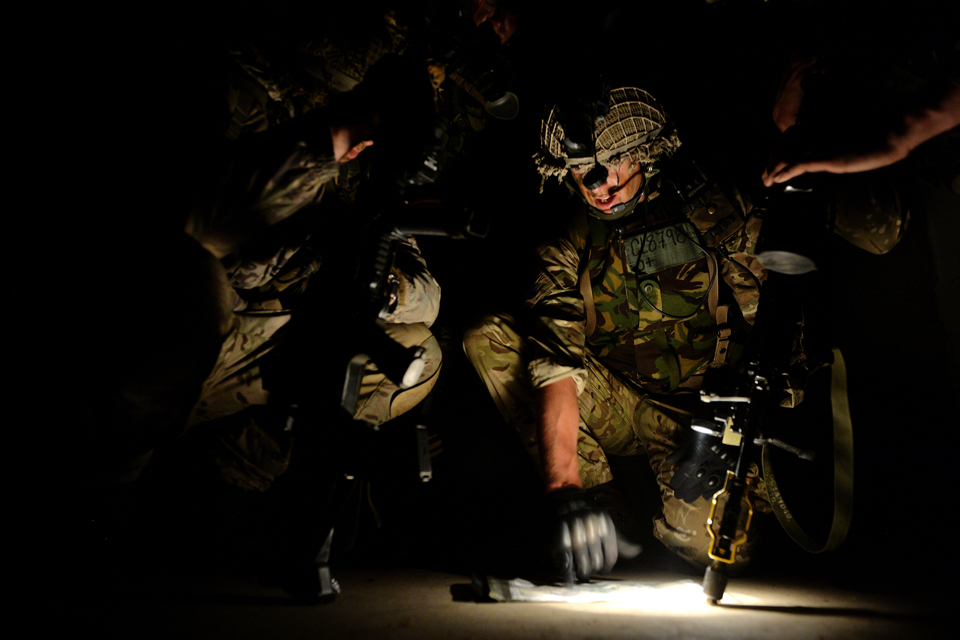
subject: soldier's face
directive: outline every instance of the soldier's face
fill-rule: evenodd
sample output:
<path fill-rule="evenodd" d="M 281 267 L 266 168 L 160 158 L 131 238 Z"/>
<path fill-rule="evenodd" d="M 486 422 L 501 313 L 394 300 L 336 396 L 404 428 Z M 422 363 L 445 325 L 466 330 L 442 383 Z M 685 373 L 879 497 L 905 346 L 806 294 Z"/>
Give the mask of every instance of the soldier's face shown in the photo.
<path fill-rule="evenodd" d="M 626 160 L 614 169 L 609 169 L 606 181 L 596 189 L 592 190 L 586 188 L 583 184 L 583 178 L 587 171 L 573 168 L 571 172 L 586 201 L 593 207 L 606 214 L 610 214 L 615 205 L 628 202 L 637 195 L 644 182 L 644 176 L 642 170 L 642 165 Z M 642 201 L 645 197 L 644 193 L 639 200 Z"/>

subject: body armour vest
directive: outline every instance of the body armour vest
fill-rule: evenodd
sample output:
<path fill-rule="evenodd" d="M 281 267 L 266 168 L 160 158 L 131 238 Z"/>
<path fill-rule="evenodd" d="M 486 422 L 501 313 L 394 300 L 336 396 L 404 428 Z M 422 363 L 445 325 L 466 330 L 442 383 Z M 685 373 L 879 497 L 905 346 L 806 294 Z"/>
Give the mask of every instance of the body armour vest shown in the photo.
<path fill-rule="evenodd" d="M 747 223 L 747 205 L 736 195 L 731 199 L 716 186 L 704 184 L 695 198 L 685 199 L 654 189 L 629 217 L 611 222 L 589 217 L 588 244 L 585 258 L 596 316 L 596 326 L 586 343 L 601 361 L 650 393 L 666 393 L 681 386 L 696 387 L 699 378 L 714 359 L 718 329 L 715 314 L 720 287 L 733 290 L 735 300 L 749 319 L 758 291 L 758 280 L 721 259 L 722 255 L 752 253 L 759 225 Z"/>

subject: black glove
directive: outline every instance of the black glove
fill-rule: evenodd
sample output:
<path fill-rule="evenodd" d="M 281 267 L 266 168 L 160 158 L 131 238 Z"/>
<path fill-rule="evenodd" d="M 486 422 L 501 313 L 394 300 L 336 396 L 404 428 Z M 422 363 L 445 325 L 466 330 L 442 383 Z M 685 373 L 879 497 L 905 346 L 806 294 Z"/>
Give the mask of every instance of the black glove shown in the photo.
<path fill-rule="evenodd" d="M 547 495 L 546 499 L 549 552 L 554 565 L 566 583 L 571 584 L 576 581 L 587 582 L 593 573 L 605 574 L 611 571 L 618 558 L 616 534 L 612 520 L 605 510 L 587 499 L 582 489 L 570 487 L 554 491 Z"/>

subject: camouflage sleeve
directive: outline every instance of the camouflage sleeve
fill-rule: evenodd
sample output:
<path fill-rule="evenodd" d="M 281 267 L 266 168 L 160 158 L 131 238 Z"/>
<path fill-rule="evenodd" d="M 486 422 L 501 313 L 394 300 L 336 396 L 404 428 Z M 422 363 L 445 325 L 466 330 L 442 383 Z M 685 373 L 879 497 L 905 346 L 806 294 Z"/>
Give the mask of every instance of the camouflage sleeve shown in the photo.
<path fill-rule="evenodd" d="M 750 215 L 752 205 L 737 192 L 733 198 L 746 216 L 744 225 L 733 235 L 723 243 L 723 250 L 730 260 L 724 260 L 720 263 L 722 279 L 731 290 L 745 320 L 752 324 L 756 315 L 759 297 L 759 285 L 766 279 L 767 271 L 755 256 L 756 248 L 760 233 L 761 221 L 759 217 Z"/>
<path fill-rule="evenodd" d="M 319 201 L 325 185 L 338 175 L 339 166 L 334 157 L 328 123 L 322 113 L 314 112 L 289 123 L 235 142 L 227 149 L 220 176 L 211 182 L 219 186 L 195 206 L 188 219 L 186 231 L 219 258 L 235 252 L 247 242 L 256 239 L 265 229 L 288 218 L 304 207 Z"/>
<path fill-rule="evenodd" d="M 227 275 L 228 284 L 235 289 L 255 289 L 271 282 L 283 269 L 301 247 L 301 242 L 290 245 L 280 243 L 272 247 L 271 251 L 265 254 L 254 252 L 249 253 L 241 251 L 230 255 L 221 260 Z"/>
<path fill-rule="evenodd" d="M 912 151 L 909 163 L 900 163 L 870 171 L 844 175 L 836 180 L 836 194 L 831 210 L 835 233 L 859 248 L 878 255 L 887 253 L 901 240 L 909 221 L 909 192 L 902 187 L 915 179 L 909 173 L 916 170 L 924 181 L 943 184 L 960 196 L 960 128 L 956 127 L 924 142 Z M 941 109 L 945 103 L 941 101 L 960 85 L 960 40 L 951 37 L 926 51 L 917 50 L 906 60 L 895 66 L 886 74 L 885 85 L 901 111 L 897 115 L 895 128 L 903 131 L 908 128 L 907 118 L 913 119 L 933 109 Z"/>
<path fill-rule="evenodd" d="M 869 172 L 844 175 L 843 189 L 838 189 L 831 206 L 835 233 L 852 244 L 871 253 L 879 255 L 887 253 L 900 241 L 908 219 L 908 210 L 903 206 L 897 186 L 902 182 L 902 177 L 896 174 L 897 168 L 885 168 Z"/>
<path fill-rule="evenodd" d="M 421 322 L 430 327 L 438 317 L 441 291 L 439 284 L 428 270 L 426 263 L 413 237 L 409 237 L 406 242 L 400 245 L 392 274 L 398 278 L 399 285 L 397 306 L 394 312 L 385 317 L 385 321 L 392 324 L 408 324 Z"/>
<path fill-rule="evenodd" d="M 534 388 L 538 389 L 568 377 L 574 377 L 579 393 L 583 390 L 586 374 L 584 366 L 586 317 L 583 298 L 579 289 L 579 271 L 581 255 L 586 246 L 586 225 L 571 224 L 565 235 L 553 241 L 542 244 L 537 248 L 537 262 L 539 267 L 532 296 L 527 301 L 533 326 L 529 342 L 531 350 L 528 366 Z"/>

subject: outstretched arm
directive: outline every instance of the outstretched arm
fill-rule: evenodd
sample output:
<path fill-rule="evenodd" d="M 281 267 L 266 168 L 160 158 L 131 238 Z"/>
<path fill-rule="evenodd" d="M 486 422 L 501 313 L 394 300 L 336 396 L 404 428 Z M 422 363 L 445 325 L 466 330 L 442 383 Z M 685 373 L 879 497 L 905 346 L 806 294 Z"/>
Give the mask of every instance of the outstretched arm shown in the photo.
<path fill-rule="evenodd" d="M 770 186 L 788 181 L 805 173 L 825 172 L 838 174 L 868 171 L 890 165 L 907 157 L 911 151 L 923 143 L 960 125 L 960 86 L 953 85 L 934 101 L 903 113 L 891 131 L 878 131 L 861 142 L 830 140 L 828 148 L 817 148 L 810 138 L 797 136 L 785 136 L 783 148 L 770 160 L 762 176 L 765 185 Z"/>

